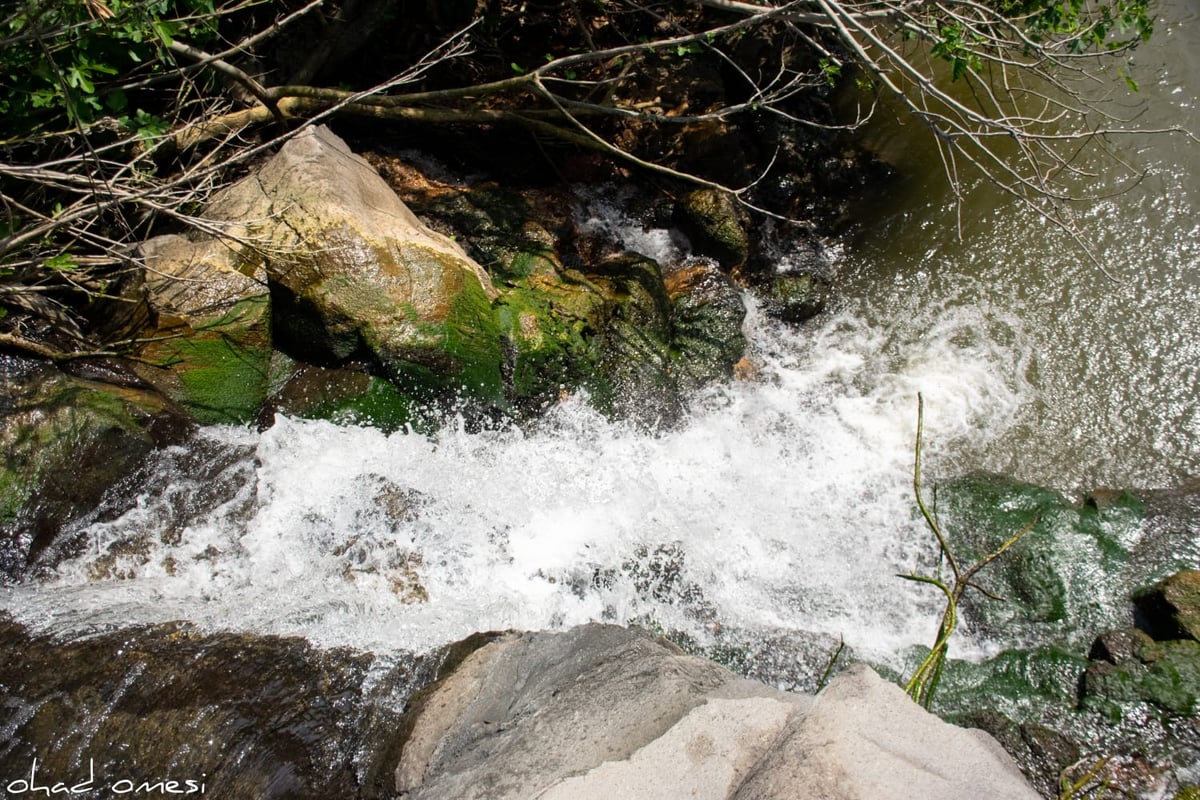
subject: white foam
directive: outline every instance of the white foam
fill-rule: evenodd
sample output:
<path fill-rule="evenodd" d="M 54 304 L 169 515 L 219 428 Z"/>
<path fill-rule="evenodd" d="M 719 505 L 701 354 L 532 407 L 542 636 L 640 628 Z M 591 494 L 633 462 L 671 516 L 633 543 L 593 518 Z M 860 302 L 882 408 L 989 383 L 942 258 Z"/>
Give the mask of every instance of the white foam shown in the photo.
<path fill-rule="evenodd" d="M 849 315 L 833 316 L 813 335 L 776 326 L 752 313 L 749 329 L 763 379 L 710 391 L 680 428 L 652 435 L 600 418 L 581 397 L 571 398 L 530 429 L 469 432 L 453 424 L 431 437 L 283 418 L 263 434 L 212 428 L 204 434 L 228 446 L 253 446 L 253 459 L 225 472 L 232 496 L 163 537 L 156 526 L 189 490 L 185 478 L 116 522 L 90 525 L 88 554 L 67 562 L 49 583 L 6 590 L 5 604 L 25 621 L 67 629 L 107 624 L 187 618 L 205 627 L 304 635 L 323 645 L 426 649 L 482 629 L 555 627 L 599 619 L 621 622 L 649 618 L 702 639 L 716 624 L 748 630 L 815 631 L 839 635 L 864 652 L 883 654 L 927 638 L 937 611 L 937 597 L 894 576 L 931 562 L 931 542 L 913 516 L 910 485 L 916 390 L 925 390 L 930 407 L 927 425 L 948 448 L 983 424 L 1003 427 L 1020 401 L 1007 350 L 982 337 L 960 335 L 972 320 L 935 326 L 896 355 L 885 340 L 900 333 L 865 328 Z M 117 561 L 126 579 L 96 579 L 96 566 L 114 544 L 139 534 L 149 541 Z"/>

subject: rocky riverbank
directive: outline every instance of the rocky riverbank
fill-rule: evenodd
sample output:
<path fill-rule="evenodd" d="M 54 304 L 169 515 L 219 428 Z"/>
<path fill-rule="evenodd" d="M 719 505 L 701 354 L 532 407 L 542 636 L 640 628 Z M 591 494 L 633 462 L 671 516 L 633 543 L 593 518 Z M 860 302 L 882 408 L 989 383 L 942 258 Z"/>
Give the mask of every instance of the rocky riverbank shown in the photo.
<path fill-rule="evenodd" d="M 7 654 L 0 671 L 8 700 L 7 739 L 0 747 L 0 778 L 6 783 L 85 785 L 98 797 L 127 785 L 174 786 L 182 793 L 201 785 L 206 796 L 280 798 L 608 797 L 788 798 L 793 797 L 882 798 L 1037 798 L 1008 755 L 986 734 L 954 727 L 925 712 L 864 665 L 848 669 L 815 697 L 785 693 L 742 678 L 644 632 L 595 624 L 559 633 L 509 633 L 478 636 L 406 667 L 390 667 L 373 657 L 341 651 L 317 652 L 301 641 L 228 635 L 201 636 L 180 625 L 103 634 L 75 643 L 56 643 L 8 623 L 0 631 Z"/>
<path fill-rule="evenodd" d="M 731 380 L 745 356 L 743 287 L 758 286 L 767 307 L 782 318 L 801 321 L 821 309 L 829 268 L 808 238 L 797 240 L 808 259 L 786 270 L 765 272 L 738 209 L 716 192 L 696 190 L 675 204 L 658 197 L 652 210 L 680 240 L 670 264 L 631 250 L 608 230 L 581 224 L 569 188 L 516 191 L 428 177 L 393 156 L 374 159 L 428 222 L 419 219 L 374 169 L 328 129 L 318 126 L 290 141 L 255 173 L 217 195 L 191 233 L 154 238 L 140 247 L 147 268 L 124 278 L 117 301 L 98 304 L 96 312 L 109 337 L 137 342 L 131 357 L 72 360 L 59 370 L 13 356 L 4 361 L 6 417 L 0 437 L 11 444 L 0 481 L 4 569 L 15 576 L 54 539 L 57 530 L 128 473 L 150 447 L 183 436 L 190 425 L 220 423 L 270 425 L 275 413 L 372 425 L 386 429 L 436 427 L 448 410 L 478 421 L 528 418 L 573 393 L 585 392 L 599 410 L 651 427 L 670 424 L 682 414 L 688 394 L 711 382 Z M 64 439 L 65 425 L 90 455 L 79 460 L 72 448 L 42 448 L 26 454 L 24 442 Z M 68 474 L 80 501 L 74 510 L 56 500 L 53 485 Z"/>
<path fill-rule="evenodd" d="M 707 385 L 754 376 L 742 329 L 747 292 L 767 315 L 794 324 L 822 308 L 830 272 L 815 241 L 754 227 L 719 193 L 628 195 L 624 200 L 656 235 L 676 236 L 660 259 L 634 250 L 562 186 L 510 188 L 448 175 L 383 150 L 361 159 L 329 131 L 314 128 L 214 201 L 198 231 L 148 241 L 141 247 L 149 268 L 124 280 L 119 306 L 100 309 L 116 337 L 138 340 L 132 359 L 82 358 L 54 364 L 6 356 L 0 564 L 11 580 L 34 580 L 89 546 L 79 520 L 103 521 L 136 506 L 145 459 L 213 422 L 270 426 L 276 413 L 393 429 L 432 429 L 450 415 L 470 427 L 532 419 L 569 397 L 584 394 L 597 409 L 649 431 L 667 429 L 685 413 L 689 395 Z M 114 752 L 101 765 L 105 774 L 203 774 L 230 796 L 339 796 L 386 797 L 400 790 L 431 797 L 484 774 L 542 779 L 539 791 L 571 792 L 592 781 L 704 780 L 723 796 L 768 796 L 780 782 L 831 780 L 850 796 L 886 796 L 872 755 L 851 741 L 837 770 L 807 747 L 824 706 L 741 685 L 725 697 L 732 676 L 664 649 L 623 664 L 660 681 L 694 670 L 701 681 L 633 738 L 609 730 L 599 757 L 543 770 L 456 760 L 472 733 L 458 716 L 430 719 L 428 702 L 400 720 L 409 693 L 431 681 L 440 657 L 414 659 L 399 673 L 377 656 L 317 651 L 295 640 L 198 634 L 182 627 L 105 633 L 75 644 L 60 643 L 10 628 L 14 737 L 4 763 L 40 762 L 47 771 L 78 771 L 84 751 L 141 741 L 134 758 Z M 940 689 L 939 712 L 996 734 L 1044 796 L 1057 795 L 1059 774 L 1140 792 L 1172 791 L 1193 782 L 1198 756 L 1196 634 L 1176 600 L 1190 596 L 1188 572 L 1155 590 L 1159 580 L 1197 563 L 1196 492 L 1095 493 L 1083 504 L 1004 479 L 969 477 L 941 487 L 941 508 L 955 549 L 970 560 L 1027 525 L 1031 532 L 978 580 L 983 588 L 1012 602 L 968 601 L 975 626 L 1012 632 L 1018 646 L 977 663 L 951 661 Z M 639 593 L 678 595 L 677 611 L 714 629 L 715 645 L 664 629 L 678 644 L 768 683 L 816 692 L 836 641 L 796 634 L 751 645 L 714 620 L 702 585 L 685 584 L 682 552 L 667 545 L 637 553 L 622 565 Z M 352 539 L 335 547 L 347 581 L 380 576 L 405 602 L 422 603 L 421 553 L 389 540 L 386 559 Z M 553 674 L 544 657 L 518 655 L 596 633 L 507 636 L 458 678 L 513 693 L 512 675 Z M 88 562 L 94 580 L 132 579 L 142 566 L 173 574 L 180 564 L 137 537 L 110 542 Z M 892 713 L 896 694 L 858 670 L 818 697 L 865 694 L 871 710 L 832 717 L 871 726 Z M 725 720 L 758 744 L 742 750 L 716 737 L 692 775 L 667 771 L 688 755 L 688 738 Z M 420 497 L 381 480 L 375 503 L 391 525 L 419 514 Z M 245 662 L 254 668 L 233 678 L 246 689 L 225 717 L 217 664 Z M 569 656 L 578 667 L 644 640 L 601 629 L 599 649 Z M 993 777 L 972 788 L 926 765 L 891 787 L 934 778 L 947 781 L 938 791 L 992 792 Z M 202 732 L 226 748 L 215 751 L 160 735 L 169 728 Z M 520 698 L 530 718 L 559 701 L 550 693 Z M 501 753 L 547 748 L 500 737 L 486 740 Z M 196 701 L 162 713 L 157 696 L 180 691 Z M 474 699 L 435 690 L 466 715 Z M 415 754 L 399 745 L 431 724 Z M 94 725 L 112 708 L 138 697 L 131 710 Z M 561 673 L 554 687 L 578 686 L 582 674 Z M 179 532 L 165 522 L 156 534 L 165 546 Z M 642 708 L 621 706 L 620 719 L 641 721 Z M 53 669 L 76 652 L 79 668 Z M 954 751 L 976 753 L 955 734 Z M 210 671 L 182 668 L 212 658 Z M 776 721 L 760 723 L 744 702 Z M 323 704 L 330 688 L 344 703 Z M 262 687 L 254 671 L 280 682 Z M 614 576 L 587 576 L 598 586 Z"/>

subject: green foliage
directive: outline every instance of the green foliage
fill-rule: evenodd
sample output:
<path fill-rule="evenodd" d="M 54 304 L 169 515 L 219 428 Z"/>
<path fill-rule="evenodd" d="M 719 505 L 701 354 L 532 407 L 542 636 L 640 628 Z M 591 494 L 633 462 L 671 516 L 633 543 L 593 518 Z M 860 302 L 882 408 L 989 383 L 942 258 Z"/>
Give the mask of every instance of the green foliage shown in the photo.
<path fill-rule="evenodd" d="M 1097 3 L 1084 0 L 1000 0 L 988 4 L 1001 14 L 1023 26 L 1023 33 L 1030 42 L 1050 47 L 1052 51 L 1076 55 L 1092 52 L 1108 52 L 1126 49 L 1149 39 L 1153 30 L 1153 20 L 1149 10 L 1149 0 L 1103 0 Z M 952 80 L 958 80 L 969 72 L 979 72 L 983 67 L 985 54 L 995 56 L 995 45 L 984 34 L 1000 33 L 1000 40 L 1009 38 L 990 26 L 966 25 L 959 19 L 938 22 L 936 18 L 928 24 L 937 36 L 931 55 L 950 63 Z M 1136 92 L 1137 85 L 1122 72 L 1122 78 Z"/>
<path fill-rule="evenodd" d="M 1031 39 L 1038 41 L 1060 37 L 1064 38 L 1071 53 L 1081 53 L 1093 50 L 1114 50 L 1148 40 L 1153 30 L 1153 20 L 1149 13 L 1149 0 L 1110 0 L 1096 4 L 1087 3 L 1083 0 L 1042 1 L 1026 3 L 1021 10 L 1030 15 L 1027 32 Z"/>
<path fill-rule="evenodd" d="M 943 59 L 951 64 L 953 80 L 957 80 L 965 75 L 967 71 L 978 72 L 982 67 L 982 58 L 971 49 L 971 45 L 976 43 L 978 37 L 974 36 L 964 37 L 964 31 L 962 26 L 958 24 L 943 25 L 939 30 L 941 41 L 934 45 L 932 52 L 934 56 Z"/>
<path fill-rule="evenodd" d="M 841 76 L 842 72 L 841 65 L 828 58 L 821 58 L 817 64 L 825 81 L 829 87 L 834 87 Z"/>
<path fill-rule="evenodd" d="M 133 79 L 151 76 L 173 63 L 167 48 L 175 37 L 185 35 L 199 43 L 213 36 L 216 14 L 211 0 L 27 0 L 0 23 L 0 121 L 9 135 L 17 139 L 41 132 L 91 125 L 106 114 L 118 114 L 117 123 L 121 128 L 147 136 L 162 131 L 166 125 L 140 108 L 129 114 L 130 97 L 123 85 Z"/>

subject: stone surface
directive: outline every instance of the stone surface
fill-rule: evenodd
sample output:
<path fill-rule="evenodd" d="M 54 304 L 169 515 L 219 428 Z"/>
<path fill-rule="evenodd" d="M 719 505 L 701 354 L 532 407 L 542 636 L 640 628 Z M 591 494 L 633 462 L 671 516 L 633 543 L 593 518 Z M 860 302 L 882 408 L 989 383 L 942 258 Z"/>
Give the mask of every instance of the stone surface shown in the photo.
<path fill-rule="evenodd" d="M 746 341 L 742 329 L 746 310 L 740 291 L 726 275 L 709 263 L 701 262 L 673 272 L 665 277 L 666 288 L 671 301 L 671 320 L 673 332 L 672 350 L 675 377 L 687 390 L 733 377 L 734 365 L 745 355 Z"/>
<path fill-rule="evenodd" d="M 413 705 L 396 773 L 396 789 L 406 798 L 677 798 L 1006 798 L 1037 798 L 1000 746 L 983 732 L 958 729 L 926 713 L 897 688 L 864 667 L 852 667 L 815 698 L 789 694 L 741 678 L 641 632 L 589 624 L 563 633 L 508 634 L 472 653 L 460 666 Z"/>
<path fill-rule="evenodd" d="M 312 363 L 333 367 L 355 358 L 369 361 L 406 393 L 426 399 L 449 391 L 497 401 L 501 393 L 499 332 L 491 304 L 497 293 L 487 273 L 452 240 L 427 228 L 368 164 L 325 127 L 315 127 L 287 142 L 259 171 L 218 194 L 202 214 L 208 229 L 148 243 L 144 248 L 151 271 L 172 276 L 166 285 L 150 280 L 151 296 L 160 308 L 200 306 L 199 328 L 194 310 L 179 316 L 194 330 L 208 331 L 217 320 L 235 333 L 222 332 L 220 342 L 237 344 L 242 386 L 252 385 L 260 406 L 267 387 L 271 344 Z M 201 274 L 221 290 L 207 305 L 193 297 L 188 281 Z M 269 291 L 270 338 L 265 349 L 243 345 L 250 332 L 262 334 Z M 224 290 L 249 281 L 239 294 Z M 252 405 L 247 395 L 237 407 Z M 186 389 L 188 371 L 180 375 Z"/>
<path fill-rule="evenodd" d="M 74 377 L 44 363 L 6 357 L 0 358 L 0 411 L 0 447 L 4 452 L 0 467 L 0 573 L 18 576 L 55 541 L 64 525 L 91 510 L 109 488 L 126 476 L 160 443 L 171 440 L 187 427 L 161 397 L 146 389 L 117 386 Z"/>
<path fill-rule="evenodd" d="M 1195 638 L 1200 629 L 1200 570 L 1181 570 L 1134 594 L 1139 628 L 1121 628 L 1104 633 L 1094 642 L 1089 658 L 1093 659 L 1083 675 L 1082 690 L 1084 704 L 1118 718 L 1122 713 L 1121 706 L 1140 702 L 1149 703 L 1178 715 L 1193 716 L 1200 707 L 1200 642 Z"/>
<path fill-rule="evenodd" d="M 1200 570 L 1182 570 L 1165 578 L 1149 589 L 1138 593 L 1135 597 L 1135 602 L 1151 635 L 1158 639 L 1185 639 L 1200 640 Z"/>
<path fill-rule="evenodd" d="M 124 279 L 119 290 L 124 302 L 104 304 L 110 336 L 140 340 L 135 359 L 128 363 L 136 373 L 203 423 L 242 423 L 253 418 L 266 395 L 271 348 L 270 304 L 266 276 L 259 263 L 242 258 L 237 249 L 213 238 L 201 236 L 165 235 L 145 241 L 137 251 L 147 268 Z"/>
<path fill-rule="evenodd" d="M 88 777 L 90 759 L 97 790 L 76 797 L 156 796 L 182 794 L 189 779 L 204 784 L 206 797 L 353 800 L 389 797 L 384 775 L 375 766 L 385 761 L 387 737 L 379 734 L 392 728 L 413 680 L 421 680 L 421 663 L 368 680 L 374 657 L 346 650 L 318 650 L 303 639 L 226 633 L 202 634 L 184 625 L 168 624 L 103 633 L 68 643 L 32 633 L 0 616 L 0 754 L 0 787 L 28 775 L 34 758 L 38 760 L 38 785 L 76 784 Z M 157 788 L 136 792 L 120 780 L 147 781 Z M 166 780 L 178 780 L 177 793 L 158 784 Z"/>
<path fill-rule="evenodd" d="M 886 682 L 865 666 L 856 666 L 838 676 L 818 697 L 811 711 L 793 723 L 786 738 L 767 753 L 732 797 L 742 800 L 797 797 L 800 786 L 804 797 L 839 799 L 973 798 L 1003 800 L 1038 797 L 997 742 L 982 731 L 960 729 L 939 720 L 912 702 L 899 687 Z"/>

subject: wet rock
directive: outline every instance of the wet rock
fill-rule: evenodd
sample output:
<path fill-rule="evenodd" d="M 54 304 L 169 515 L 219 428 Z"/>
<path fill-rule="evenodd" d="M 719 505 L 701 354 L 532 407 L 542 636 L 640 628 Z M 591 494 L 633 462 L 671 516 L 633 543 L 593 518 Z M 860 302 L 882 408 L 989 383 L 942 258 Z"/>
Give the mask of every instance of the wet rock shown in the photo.
<path fill-rule="evenodd" d="M 815 316 L 825 309 L 831 293 L 832 264 L 816 242 L 801 236 L 787 250 L 770 241 L 751 265 L 749 282 L 763 302 L 764 309 L 770 316 L 792 324 L 799 324 Z M 764 236 L 782 235 L 779 228 L 770 226 L 765 229 Z"/>
<path fill-rule="evenodd" d="M 1153 642 L 1141 646 L 1137 652 L 1138 660 L 1115 664 L 1095 662 L 1088 666 L 1083 679 L 1082 692 L 1085 704 L 1119 715 L 1119 710 L 1110 705 L 1135 702 L 1148 702 L 1179 715 L 1195 715 L 1200 699 L 1200 643 L 1192 640 L 1175 640 L 1164 642 Z"/>
<path fill-rule="evenodd" d="M 995 475 L 973 475 L 938 484 L 939 517 L 959 564 L 965 568 L 999 548 L 1008 538 L 1028 529 L 1022 537 L 976 576 L 974 582 L 1007 602 L 997 602 L 969 592 L 963 602 L 977 622 L 1010 636 L 1021 629 L 1055 641 L 1065 633 L 1100 630 L 1112 625 L 1112 610 L 1097 599 L 1106 596 L 1124 596 L 1148 578 L 1131 560 L 1131 549 L 1140 538 L 1144 520 L 1143 506 L 1131 496 L 1102 508 L 1089 504 L 1075 505 L 1054 491 Z"/>
<path fill-rule="evenodd" d="M 1140 616 L 1139 622 L 1156 640 L 1181 639 L 1200 640 L 1200 570 L 1184 570 L 1167 577 L 1152 587 L 1135 595 L 1134 600 Z"/>
<path fill-rule="evenodd" d="M 690 192 L 679 199 L 675 206 L 674 221 L 691 242 L 696 253 L 713 257 L 719 262 L 724 270 L 731 271 L 745 263 L 749 253 L 749 241 L 738 204 L 730 193 L 708 188 L 701 188 Z"/>
<path fill-rule="evenodd" d="M 654 260 L 634 253 L 628 253 L 592 267 L 589 278 L 614 300 L 613 312 L 599 338 L 600 352 L 596 374 L 589 383 L 593 401 L 602 411 L 651 425 L 674 422 L 681 415 L 683 402 L 672 374 L 671 355 L 670 303 L 660 267 Z"/>
<path fill-rule="evenodd" d="M 523 409 L 536 411 L 558 400 L 561 393 L 573 391 L 594 377 L 601 354 L 600 333 L 604 331 L 613 312 L 613 303 L 600 286 L 579 271 L 562 268 L 556 258 L 544 257 L 527 275 L 504 286 L 497 307 L 505 344 L 505 380 L 514 402 Z"/>
<path fill-rule="evenodd" d="M 473 652 L 444 681 L 425 692 L 406 720 L 407 733 L 395 775 L 397 791 L 407 798 L 578 798 L 670 796 L 725 798 L 792 798 L 801 786 L 806 796 L 858 798 L 1036 797 L 1005 753 L 985 734 L 957 729 L 932 717 L 864 666 L 853 668 L 837 678 L 817 699 L 788 694 L 745 680 L 639 632 L 590 624 L 561 634 L 508 634 Z"/>
<path fill-rule="evenodd" d="M 65 525 L 94 508 L 106 491 L 130 474 L 157 445 L 187 431 L 187 425 L 162 397 L 150 390 L 105 384 L 69 376 L 44 363 L 7 358 L 0 359 L 0 377 L 4 382 L 3 403 L 5 413 L 0 418 L 0 442 L 5 456 L 0 466 L 0 573 L 17 577 L 56 540 Z"/>
<path fill-rule="evenodd" d="M 660 265 L 599 233 L 581 231 L 571 216 L 577 199 L 559 189 L 504 189 L 486 181 L 467 185 L 423 175 L 391 157 L 376 155 L 373 159 L 396 188 L 435 229 L 457 233 L 458 240 L 490 272 L 499 295 L 495 305 L 503 346 L 503 380 L 508 400 L 522 413 L 536 412 L 583 387 L 595 405 L 604 412 L 652 426 L 677 420 L 682 407 L 680 391 L 729 374 L 729 350 L 742 350 L 740 296 L 727 279 L 684 283 L 669 297 Z"/>
<path fill-rule="evenodd" d="M 829 283 L 824 278 L 813 273 L 795 270 L 788 270 L 774 275 L 766 284 L 764 294 L 768 301 L 767 310 L 773 316 L 784 321 L 797 324 L 812 318 L 825 309 L 830 293 Z"/>
<path fill-rule="evenodd" d="M 77 642 L 57 642 L 0 619 L 0 692 L 0 725 L 7 733 L 0 745 L 0 777 L 5 783 L 26 777 L 36 757 L 39 780 L 74 784 L 94 774 L 94 787 L 105 797 L 130 789 L 123 781 L 158 783 L 174 779 L 181 793 L 189 780 L 204 784 L 204 796 L 227 798 L 376 798 L 389 796 L 381 764 L 395 757 L 387 752 L 388 732 L 398 724 L 399 709 L 410 692 L 432 676 L 434 664 L 415 663 L 368 679 L 374 657 L 343 650 L 318 651 L 302 640 L 232 634 L 202 635 L 184 626 L 163 625 L 96 635 Z M 151 793 L 172 793 L 160 786 Z"/>
<path fill-rule="evenodd" d="M 672 348 L 675 376 L 686 391 L 733 377 L 735 364 L 745 355 L 746 341 L 742 330 L 746 309 L 740 291 L 729 278 L 708 262 L 700 262 L 672 272 L 666 276 L 666 289 L 671 302 Z"/>
<path fill-rule="evenodd" d="M 1115 665 L 1121 665 L 1134 662 L 1142 648 L 1153 641 L 1149 635 L 1139 629 L 1127 627 L 1113 630 L 1100 635 L 1093 644 L 1088 656 L 1091 661 L 1102 661 Z"/>
<path fill-rule="evenodd" d="M 1138 622 L 1142 629 L 1124 628 L 1105 633 L 1096 640 L 1089 657 L 1093 660 L 1083 675 L 1082 690 L 1083 702 L 1119 718 L 1121 705 L 1140 702 L 1149 703 L 1179 715 L 1194 715 L 1200 703 L 1200 642 L 1195 639 L 1200 571 L 1185 570 L 1167 577 L 1151 587 L 1133 594 L 1138 611 Z"/>
<path fill-rule="evenodd" d="M 147 268 L 128 279 L 120 291 L 128 299 L 145 300 L 148 324 L 136 334 L 143 341 L 130 365 L 135 372 L 204 423 L 241 423 L 254 419 L 267 394 L 269 364 L 272 352 L 270 306 L 266 275 L 260 260 L 247 258 L 235 249 L 214 240 L 174 235 L 157 237 L 142 244 L 138 251 Z"/>

